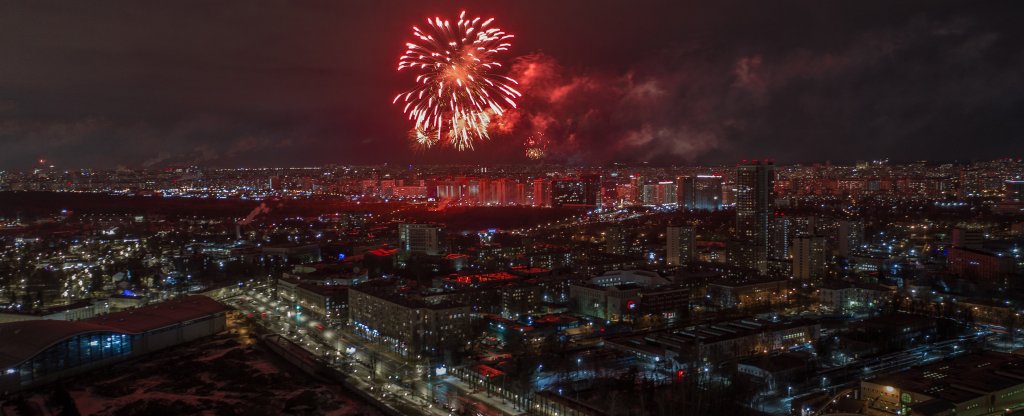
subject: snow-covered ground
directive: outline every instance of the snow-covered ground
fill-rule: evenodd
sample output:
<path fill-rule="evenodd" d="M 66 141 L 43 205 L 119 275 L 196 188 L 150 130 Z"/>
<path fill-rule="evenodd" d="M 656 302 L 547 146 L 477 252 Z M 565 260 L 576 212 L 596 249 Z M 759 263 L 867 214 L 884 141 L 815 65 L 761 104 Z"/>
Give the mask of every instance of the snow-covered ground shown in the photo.
<path fill-rule="evenodd" d="M 44 406 L 49 413 L 60 414 L 68 394 L 81 415 L 269 415 L 292 414 L 323 415 L 378 415 L 377 411 L 338 387 L 321 383 L 311 379 L 257 346 L 249 345 L 230 334 L 222 334 L 201 342 L 160 352 L 141 359 L 99 370 L 73 380 L 60 387 L 50 386 L 27 393 L 24 397 L 34 410 Z M 12 410 L 17 407 L 16 402 L 3 403 L 3 410 Z"/>

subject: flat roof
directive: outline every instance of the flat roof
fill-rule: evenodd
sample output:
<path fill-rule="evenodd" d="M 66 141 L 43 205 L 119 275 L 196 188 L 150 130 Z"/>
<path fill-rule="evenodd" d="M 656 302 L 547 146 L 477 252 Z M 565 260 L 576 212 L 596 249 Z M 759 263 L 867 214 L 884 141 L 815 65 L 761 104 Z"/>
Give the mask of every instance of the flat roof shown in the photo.
<path fill-rule="evenodd" d="M 890 288 L 883 285 L 870 283 L 843 281 L 827 280 L 819 287 L 822 289 L 837 290 L 854 288 L 878 291 L 892 291 Z"/>
<path fill-rule="evenodd" d="M 46 320 L 31 320 L 0 324 L 0 339 L 4 340 L 0 345 L 0 369 L 10 368 L 19 364 L 59 342 L 75 335 L 99 332 L 110 332 L 126 334 L 138 334 L 225 311 L 229 308 L 206 296 L 196 295 L 177 299 L 80 321 Z"/>
<path fill-rule="evenodd" d="M 778 323 L 760 320 L 742 320 L 736 320 L 702 324 L 681 328 L 659 330 L 641 334 L 628 334 L 617 337 L 606 339 L 606 343 L 626 346 L 639 349 L 641 345 L 647 345 L 646 351 L 653 352 L 657 351 L 653 347 L 660 349 L 675 349 L 680 350 L 718 342 L 724 340 L 747 336 L 768 331 L 781 331 L 808 326 L 819 325 L 817 321 L 801 320 Z"/>
<path fill-rule="evenodd" d="M 348 285 L 318 285 L 304 282 L 298 284 L 298 287 L 320 295 L 326 296 L 347 294 L 349 287 Z"/>
<path fill-rule="evenodd" d="M 0 345 L 0 371 L 13 367 L 60 341 L 76 335 L 94 332 L 119 332 L 110 328 L 95 324 L 82 321 L 45 320 L 27 320 L 0 324 L 0 339 L 4 340 Z"/>
<path fill-rule="evenodd" d="M 70 304 L 38 309 L 26 310 L 6 310 L 0 311 L 0 315 L 5 314 L 28 316 L 44 316 L 68 311 L 76 309 L 89 307 L 93 306 L 93 302 L 86 300 L 81 301 Z"/>
<path fill-rule="evenodd" d="M 1019 377 L 1017 371 L 1024 363 L 1024 359 L 1008 354 L 987 351 L 962 356 L 929 364 L 867 381 L 877 385 L 892 385 L 904 390 L 908 390 L 953 403 L 960 403 L 1020 385 L 1024 385 L 1024 378 Z"/>
<path fill-rule="evenodd" d="M 469 308 L 469 306 L 459 303 L 446 300 L 436 303 L 428 303 L 421 296 L 411 297 L 392 291 L 390 286 L 380 287 L 374 287 L 372 280 L 369 285 L 365 283 L 355 286 L 349 286 L 350 291 L 359 293 L 407 308 L 421 308 L 433 310 L 441 310 L 459 308 Z"/>
<path fill-rule="evenodd" d="M 171 300 L 138 308 L 100 316 L 82 321 L 95 324 L 130 333 L 140 333 L 161 328 L 181 322 L 199 318 L 220 312 L 227 311 L 228 307 L 208 297 L 196 295 Z"/>
<path fill-rule="evenodd" d="M 489 273 L 466 275 L 450 276 L 443 279 L 446 281 L 462 284 L 475 284 L 509 280 L 522 278 L 521 277 L 505 272 L 492 272 L 494 273 Z"/>
<path fill-rule="evenodd" d="M 777 279 L 771 278 L 760 278 L 738 279 L 727 279 L 729 278 L 714 282 L 710 282 L 708 286 L 716 286 L 736 288 L 769 284 L 788 284 L 789 280 L 781 278 Z"/>

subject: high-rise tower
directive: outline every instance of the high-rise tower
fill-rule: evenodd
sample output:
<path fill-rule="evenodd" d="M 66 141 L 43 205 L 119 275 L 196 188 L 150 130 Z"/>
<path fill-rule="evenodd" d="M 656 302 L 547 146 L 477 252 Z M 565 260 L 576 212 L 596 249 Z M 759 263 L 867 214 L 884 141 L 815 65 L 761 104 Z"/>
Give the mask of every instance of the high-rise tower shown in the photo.
<path fill-rule="evenodd" d="M 736 230 L 739 238 L 751 252 L 748 260 L 750 264 L 743 265 L 757 270 L 763 274 L 767 272 L 767 259 L 769 243 L 769 219 L 774 209 L 773 193 L 775 169 L 772 162 L 765 160 L 745 161 L 737 166 L 736 190 L 735 195 L 736 201 L 737 223 Z"/>

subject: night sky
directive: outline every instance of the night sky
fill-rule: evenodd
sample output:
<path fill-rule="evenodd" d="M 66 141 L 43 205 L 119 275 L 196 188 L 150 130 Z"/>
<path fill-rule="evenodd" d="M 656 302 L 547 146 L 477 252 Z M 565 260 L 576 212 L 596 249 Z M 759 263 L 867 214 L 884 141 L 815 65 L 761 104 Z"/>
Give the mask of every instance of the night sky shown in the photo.
<path fill-rule="evenodd" d="M 663 1 L 479 1 L 462 3 L 427 1 L 180 1 L 146 2 L 130 1 L 7 1 L 0 5 L 0 168 L 24 169 L 42 157 L 61 167 L 130 168 L 198 163 L 207 166 L 280 166 L 358 163 L 523 162 L 522 138 L 541 130 L 553 143 L 548 161 L 586 164 L 651 162 L 660 164 L 727 163 L 743 158 L 770 157 L 784 163 L 889 158 L 895 160 L 962 160 L 1024 155 L 1024 1 Z M 412 149 L 406 137 L 411 125 L 391 98 L 414 84 L 410 74 L 394 70 L 413 26 L 434 15 L 455 17 L 461 11 L 496 19 L 496 25 L 516 35 L 506 66 L 526 94 L 504 131 L 471 152 Z"/>

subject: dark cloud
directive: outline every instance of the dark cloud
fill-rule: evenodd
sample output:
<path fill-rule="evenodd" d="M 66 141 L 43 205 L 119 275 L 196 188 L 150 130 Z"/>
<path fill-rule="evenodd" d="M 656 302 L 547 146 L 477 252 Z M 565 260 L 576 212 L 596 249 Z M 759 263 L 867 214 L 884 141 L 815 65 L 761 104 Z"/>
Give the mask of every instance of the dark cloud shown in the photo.
<path fill-rule="evenodd" d="M 64 166 L 150 166 L 191 163 L 228 166 L 301 165 L 332 163 L 521 161 L 523 138 L 540 130 L 551 143 L 551 160 L 587 163 L 651 161 L 661 163 L 713 163 L 753 157 L 771 157 L 786 162 L 873 158 L 913 159 L 988 158 L 1024 153 L 1024 29 L 1020 2 L 916 1 L 773 2 L 605 1 L 501 1 L 476 4 L 470 12 L 496 16 L 498 24 L 517 35 L 508 59 L 526 94 L 518 110 L 500 122 L 494 137 L 471 153 L 411 150 L 406 141 L 408 123 L 390 99 L 410 83 L 393 69 L 412 24 L 437 13 L 455 14 L 460 10 L 442 1 L 360 2 L 243 1 L 142 3 L 124 0 L 92 2 L 7 2 L 0 5 L 0 169 L 25 167 L 42 156 Z"/>
<path fill-rule="evenodd" d="M 532 55 L 518 60 L 512 67 L 512 76 L 519 80 L 525 97 L 519 108 L 512 114 L 507 128 L 517 135 L 542 134 L 550 140 L 549 158 L 578 163 L 604 163 L 612 161 L 667 161 L 690 162 L 718 147 L 724 135 L 718 121 L 710 119 L 712 102 L 700 90 L 701 86 L 686 81 L 693 75 L 688 68 L 677 68 L 671 71 L 659 66 L 630 71 L 621 75 L 613 75 L 570 70 L 560 65 L 551 57 L 544 55 Z"/>
<path fill-rule="evenodd" d="M 1024 67 L 1021 50 L 998 51 L 1001 35 L 974 20 L 960 16 L 941 18 L 915 17 L 900 25 L 867 29 L 832 47 L 753 48 L 747 53 L 721 54 L 705 44 L 667 51 L 656 57 L 634 64 L 619 74 L 602 73 L 599 69 L 568 69 L 544 54 L 522 58 L 513 66 L 512 75 L 521 81 L 526 96 L 519 112 L 510 118 L 524 136 L 535 130 L 555 138 L 551 158 L 578 162 L 649 161 L 662 163 L 729 160 L 765 156 L 791 161 L 848 160 L 852 158 L 959 158 L 1019 154 L 1019 117 L 1007 117 L 1007 113 L 1021 115 L 1024 86 L 1018 71 Z M 962 152 L 968 140 L 978 152 Z"/>

